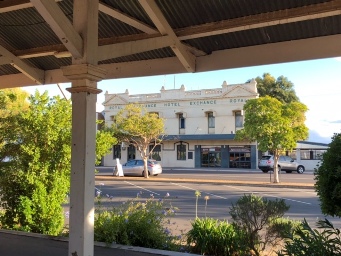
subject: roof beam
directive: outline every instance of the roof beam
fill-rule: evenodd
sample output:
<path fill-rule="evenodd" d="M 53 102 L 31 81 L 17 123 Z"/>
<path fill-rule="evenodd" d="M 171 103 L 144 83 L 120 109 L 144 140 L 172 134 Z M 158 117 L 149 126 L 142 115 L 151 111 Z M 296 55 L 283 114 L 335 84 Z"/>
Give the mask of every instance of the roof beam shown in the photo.
<path fill-rule="evenodd" d="M 24 74 L 38 84 L 44 84 L 44 80 L 45 76 L 44 71 L 30 66 L 17 57 L 6 49 L 0 45 L 0 55 L 2 55 L 1 59 L 2 58 L 8 59 L 8 63 Z"/>
<path fill-rule="evenodd" d="M 0 66 L 3 65 L 10 64 L 10 60 L 6 57 L 0 55 Z"/>
<path fill-rule="evenodd" d="M 289 10 L 272 12 L 265 14 L 254 15 L 242 18 L 221 21 L 217 23 L 213 23 L 180 29 L 175 30 L 175 33 L 179 40 L 184 40 L 198 38 L 212 35 L 216 35 L 251 29 L 256 28 L 269 26 L 312 19 L 318 17 L 320 18 L 337 15 L 341 14 L 341 0 L 333 0 L 322 4 L 317 4 L 304 7 L 294 8 Z M 117 49 L 121 49 L 123 44 L 119 44 L 115 46 L 117 43 L 128 43 L 129 49 L 125 49 L 125 54 L 111 53 L 114 57 L 126 56 L 126 54 L 142 52 L 143 47 L 139 46 L 133 42 L 129 44 L 128 42 L 137 41 L 143 44 L 142 39 L 147 39 L 154 38 L 159 41 L 162 38 L 154 34 L 149 35 L 145 34 L 137 34 L 131 36 L 99 39 L 99 45 L 106 46 L 106 48 L 112 47 L 113 51 Z M 71 56 L 66 53 L 67 49 L 62 45 L 54 45 L 56 46 L 43 47 L 24 50 L 11 51 L 16 54 L 19 58 L 28 58 L 36 56 L 42 56 L 53 55 L 61 57 L 67 57 Z M 139 50 L 134 50 L 133 47 L 138 47 Z M 145 50 L 152 50 L 150 46 Z M 61 51 L 64 55 L 58 55 Z M 99 60 L 105 60 L 101 56 Z M 159 42 L 153 44 L 158 46 Z M 172 46 L 171 42 L 168 46 Z"/>
<path fill-rule="evenodd" d="M 5 1 L 0 1 L 0 13 L 3 13 L 17 10 L 27 8 L 32 7 L 32 5 L 29 0 L 13 0 L 15 1 L 7 0 L 3 0 Z"/>
<path fill-rule="evenodd" d="M 102 46 L 99 46 L 98 53 L 98 61 L 100 61 L 119 57 L 126 56 L 134 54 L 153 50 L 162 48 L 167 47 L 171 45 L 173 41 L 169 36 L 161 36 L 163 37 L 144 39 L 142 40 L 132 41 Z"/>
<path fill-rule="evenodd" d="M 80 35 L 76 31 L 71 23 L 59 7 L 57 3 L 53 0 L 31 0 L 32 3 L 37 10 L 40 14 L 50 26 L 51 28 L 75 59 L 80 59 L 83 55 L 83 41 Z"/>
<path fill-rule="evenodd" d="M 338 44 L 341 40 L 341 34 L 336 35 L 276 43 L 224 50 L 218 51 L 206 56 L 197 57 L 197 67 L 196 72 L 203 72 L 244 67 L 290 62 L 315 59 L 336 57 L 341 56 L 341 49 Z M 143 76 L 149 76 L 170 74 L 185 73 L 186 71 L 176 57 L 169 57 L 171 58 L 154 59 L 142 61 L 106 64 L 99 65 L 99 67 L 107 70 L 108 72 L 105 79 L 129 78 Z M 32 83 L 24 74 L 0 75 L 0 88 L 19 87 L 32 85 Z M 65 83 L 70 81 L 65 77 L 60 69 L 45 71 L 45 79 L 48 84 Z"/>
<path fill-rule="evenodd" d="M 339 15 L 341 14 L 341 0 L 333 0 L 327 2 L 284 10 L 282 10 L 254 15 L 211 23 L 180 29 L 176 33 L 180 40 L 185 40 L 217 35 L 252 29 L 296 22 Z"/>
<path fill-rule="evenodd" d="M 99 11 L 100 11 L 114 18 L 135 28 L 148 34 L 154 34 L 159 32 L 156 29 L 152 28 L 146 24 L 124 13 L 105 4 L 100 2 L 99 5 Z"/>
<path fill-rule="evenodd" d="M 162 35 L 168 35 L 174 42 L 171 48 L 188 72 L 195 72 L 195 56 L 189 52 L 188 52 L 186 47 L 180 41 L 157 5 L 154 0 L 139 0 L 139 2 L 154 23 L 157 28 Z"/>

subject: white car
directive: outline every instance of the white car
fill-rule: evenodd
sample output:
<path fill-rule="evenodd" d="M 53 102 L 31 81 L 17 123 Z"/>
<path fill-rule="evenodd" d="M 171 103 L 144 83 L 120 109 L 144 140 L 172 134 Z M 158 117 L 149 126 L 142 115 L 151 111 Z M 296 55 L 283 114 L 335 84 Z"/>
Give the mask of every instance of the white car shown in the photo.
<path fill-rule="evenodd" d="M 143 160 L 139 160 L 133 159 L 135 160 L 130 160 L 126 163 L 122 165 L 123 173 L 125 175 L 133 175 L 144 176 L 144 162 Z M 148 173 L 149 175 L 156 176 L 162 173 L 162 168 L 160 164 L 155 160 L 149 160 L 147 161 Z M 113 171 L 113 175 L 117 175 L 117 171 L 116 166 Z"/>
<path fill-rule="evenodd" d="M 280 156 L 278 162 L 278 171 L 285 171 L 288 173 L 292 173 L 290 172 L 295 171 L 300 174 L 301 174 L 305 171 L 305 167 L 301 164 L 300 164 L 290 157 L 288 156 Z M 274 156 L 272 155 L 265 155 L 259 160 L 258 167 L 258 168 L 262 170 L 265 173 L 272 170 L 273 172 L 274 162 Z"/>

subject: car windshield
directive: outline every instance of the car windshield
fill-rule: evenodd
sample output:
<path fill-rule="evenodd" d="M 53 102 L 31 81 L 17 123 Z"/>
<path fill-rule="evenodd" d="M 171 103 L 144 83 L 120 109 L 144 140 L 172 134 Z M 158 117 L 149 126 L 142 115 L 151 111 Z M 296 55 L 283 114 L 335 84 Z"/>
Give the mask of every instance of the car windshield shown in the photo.
<path fill-rule="evenodd" d="M 272 156 L 262 156 L 261 160 L 269 160 L 271 157 Z"/>

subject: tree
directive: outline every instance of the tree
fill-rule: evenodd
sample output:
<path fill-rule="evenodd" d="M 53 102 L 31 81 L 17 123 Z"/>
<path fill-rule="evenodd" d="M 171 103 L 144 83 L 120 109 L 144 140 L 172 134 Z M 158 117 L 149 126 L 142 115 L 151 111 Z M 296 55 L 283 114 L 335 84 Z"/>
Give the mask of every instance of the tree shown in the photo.
<path fill-rule="evenodd" d="M 316 169 L 314 173 L 316 182 L 315 187 L 320 200 L 321 209 L 323 213 L 328 215 L 341 217 L 341 133 L 337 133 L 333 135 L 332 140 L 327 151 L 323 154 L 320 166 Z"/>
<path fill-rule="evenodd" d="M 244 128 L 236 132 L 236 140 L 242 140 L 257 141 L 259 149 L 264 152 L 269 151 L 273 152 L 274 156 L 274 182 L 279 184 L 278 165 L 278 160 L 281 153 L 295 148 L 297 141 L 306 139 L 308 135 L 308 129 L 304 124 L 307 107 L 303 104 L 299 102 L 295 102 L 284 104 L 274 98 L 267 96 L 249 100 L 244 106 L 245 114 L 245 119 Z"/>
<path fill-rule="evenodd" d="M 100 164 L 102 157 L 108 154 L 112 148 L 112 144 L 113 145 L 117 143 L 117 139 L 114 136 L 114 132 L 112 128 L 107 127 L 103 127 L 103 128 L 97 131 L 96 136 L 96 165 Z"/>
<path fill-rule="evenodd" d="M 125 142 L 132 145 L 136 147 L 140 154 L 144 162 L 144 177 L 148 179 L 148 172 L 147 163 L 148 157 L 152 155 L 153 151 L 156 146 L 161 144 L 162 140 L 162 136 L 164 133 L 164 123 L 163 119 L 159 117 L 156 113 L 148 113 L 146 109 L 142 105 L 134 104 L 129 104 L 117 114 L 116 121 L 113 125 L 114 131 L 116 136 L 120 142 Z M 151 150 L 147 151 L 150 145 L 152 145 Z"/>
<path fill-rule="evenodd" d="M 42 96 L 37 91 L 34 96 L 29 96 L 30 108 L 16 116 L 9 116 L 10 121 L 13 121 L 11 129 L 1 129 L 1 134 L 6 138 L 1 155 L 10 153 L 11 160 L 10 164 L 3 167 L 0 179 L 2 206 L 5 210 L 1 220 L 3 227 L 8 228 L 53 235 L 59 234 L 63 228 L 64 220 L 62 205 L 69 190 L 69 186 L 71 151 L 70 147 L 71 139 L 71 102 L 57 97 L 49 98 L 46 91 Z"/>
<path fill-rule="evenodd" d="M 12 160 L 8 164 L 0 166 L 0 191 L 1 205 L 5 211 L 0 220 L 4 228 L 14 229 L 53 235 L 57 235 L 62 231 L 64 224 L 64 217 L 62 205 L 66 200 L 70 185 L 71 151 L 71 116 L 72 108 L 71 101 L 57 97 L 49 98 L 47 92 L 41 94 L 37 91 L 34 96 L 29 97 L 29 106 L 26 110 L 18 111 L 0 119 L 0 134 L 3 145 L 0 149 L 0 157 L 8 157 Z M 115 140 L 110 129 L 105 129 L 97 133 L 96 156 L 98 160 L 108 153 Z"/>
<path fill-rule="evenodd" d="M 298 98 L 294 89 L 294 84 L 285 77 L 283 76 L 278 77 L 277 80 L 272 76 L 268 73 L 264 73 L 262 77 L 257 77 L 256 79 L 258 92 L 260 97 L 269 96 L 277 99 L 278 100 L 283 103 L 287 103 L 299 101 L 299 98 Z"/>
<path fill-rule="evenodd" d="M 8 118 L 17 115 L 27 110 L 29 106 L 29 102 L 27 101 L 28 93 L 19 88 L 14 88 L 12 89 L 8 89 L 0 90 L 0 126 L 2 126 L 2 129 L 7 130 L 15 119 Z M 4 139 L 3 134 L 0 134 L 0 149 L 5 143 Z M 0 155 L 0 161 L 6 157 L 9 155 Z"/>

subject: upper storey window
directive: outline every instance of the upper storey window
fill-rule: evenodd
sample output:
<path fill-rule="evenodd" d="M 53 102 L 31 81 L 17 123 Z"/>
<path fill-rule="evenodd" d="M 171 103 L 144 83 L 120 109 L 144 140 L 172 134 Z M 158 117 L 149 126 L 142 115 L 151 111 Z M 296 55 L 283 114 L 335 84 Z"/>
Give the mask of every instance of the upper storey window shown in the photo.
<path fill-rule="evenodd" d="M 184 129 L 185 127 L 185 118 L 183 114 L 184 113 L 181 113 L 178 115 L 179 119 L 179 127 L 180 129 Z"/>
<path fill-rule="evenodd" d="M 215 128 L 215 118 L 213 112 L 209 112 L 207 113 L 208 121 L 208 128 Z"/>

